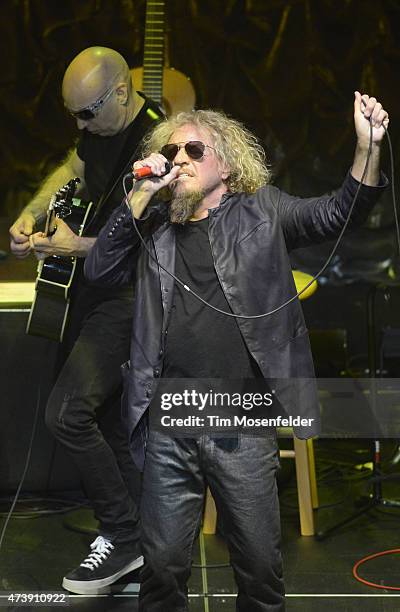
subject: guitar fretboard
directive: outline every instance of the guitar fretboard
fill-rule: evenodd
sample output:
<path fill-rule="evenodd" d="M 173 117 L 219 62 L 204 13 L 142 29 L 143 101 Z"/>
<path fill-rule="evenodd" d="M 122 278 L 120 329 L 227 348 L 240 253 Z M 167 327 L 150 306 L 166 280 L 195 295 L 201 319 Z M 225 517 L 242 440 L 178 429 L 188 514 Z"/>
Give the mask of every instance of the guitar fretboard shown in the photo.
<path fill-rule="evenodd" d="M 143 78 L 143 89 L 144 93 L 158 103 L 162 103 L 163 79 L 164 41 L 165 2 L 165 0 L 147 0 L 146 15 L 144 45 Z"/>

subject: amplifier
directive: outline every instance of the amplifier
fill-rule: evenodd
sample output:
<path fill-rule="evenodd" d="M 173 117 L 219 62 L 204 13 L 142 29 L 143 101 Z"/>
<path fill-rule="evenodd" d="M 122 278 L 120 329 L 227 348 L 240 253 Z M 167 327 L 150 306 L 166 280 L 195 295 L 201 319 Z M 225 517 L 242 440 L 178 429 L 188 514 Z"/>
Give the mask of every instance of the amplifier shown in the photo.
<path fill-rule="evenodd" d="M 0 283 L 0 343 L 1 349 L 0 384 L 0 493 L 9 493 L 14 492 L 21 479 L 28 451 L 37 403 L 40 402 L 38 419 L 31 457 L 22 492 L 55 491 L 80 488 L 80 483 L 78 473 L 66 453 L 54 440 L 44 423 L 45 405 L 52 386 L 54 365 L 58 344 L 52 341 L 26 335 L 25 331 L 34 290 L 34 282 L 25 283 Z"/>

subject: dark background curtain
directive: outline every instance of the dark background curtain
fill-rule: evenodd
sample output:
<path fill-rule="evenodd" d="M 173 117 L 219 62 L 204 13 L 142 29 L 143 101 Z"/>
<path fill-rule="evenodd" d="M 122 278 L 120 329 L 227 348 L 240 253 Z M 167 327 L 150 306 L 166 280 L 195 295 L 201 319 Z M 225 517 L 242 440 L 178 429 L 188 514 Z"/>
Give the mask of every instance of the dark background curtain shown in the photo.
<path fill-rule="evenodd" d="M 197 107 L 219 108 L 242 121 L 256 133 L 264 146 L 273 169 L 275 184 L 294 194 L 312 195 L 329 191 L 338 186 L 351 163 L 355 142 L 353 126 L 353 91 L 357 89 L 379 97 L 391 114 L 390 128 L 395 155 L 399 149 L 399 58 L 400 4 L 399 0 L 225 0 L 166 0 L 167 62 L 191 78 L 196 91 Z M 1 58 L 0 81 L 0 131 L 1 135 L 0 192 L 1 247 L 7 244 L 7 229 L 49 170 L 61 160 L 78 136 L 75 124 L 64 110 L 60 92 L 62 76 L 67 65 L 78 52 L 91 45 L 109 46 L 121 52 L 132 67 L 142 65 L 146 4 L 144 0 L 13 0 L 0 3 Z M 370 216 L 364 227 L 344 240 L 334 264 L 341 269 L 334 279 L 338 284 L 343 270 L 360 267 L 360 262 L 384 262 L 396 253 L 391 195 L 387 193 Z M 293 253 L 293 265 L 307 271 L 317 271 L 329 251 L 329 244 Z M 389 170 L 387 148 L 384 144 L 384 168 Z"/>
<path fill-rule="evenodd" d="M 322 0 L 229 0 L 222 2 L 211 0 L 168 0 L 166 6 L 169 63 L 191 77 L 196 90 L 198 107 L 222 108 L 255 131 L 264 145 L 274 170 L 275 181 L 288 190 L 301 194 L 324 191 L 339 184 L 351 161 L 354 144 L 352 117 L 353 90 L 357 88 L 379 97 L 390 111 L 392 137 L 396 148 L 399 133 L 398 82 L 399 48 L 397 42 L 400 23 L 400 3 L 396 1 Z M 73 122 L 64 111 L 60 93 L 63 71 L 72 58 L 85 47 L 98 44 L 115 48 L 123 54 L 132 67 L 142 65 L 145 2 L 140 0 L 66 0 L 60 4 L 49 0 L 21 0 L 1 2 L 1 25 L 2 63 L 0 73 L 0 126 L 2 138 L 0 173 L 2 213 L 15 214 L 14 205 L 6 199 L 9 192 L 32 189 L 73 143 L 77 133 Z"/>

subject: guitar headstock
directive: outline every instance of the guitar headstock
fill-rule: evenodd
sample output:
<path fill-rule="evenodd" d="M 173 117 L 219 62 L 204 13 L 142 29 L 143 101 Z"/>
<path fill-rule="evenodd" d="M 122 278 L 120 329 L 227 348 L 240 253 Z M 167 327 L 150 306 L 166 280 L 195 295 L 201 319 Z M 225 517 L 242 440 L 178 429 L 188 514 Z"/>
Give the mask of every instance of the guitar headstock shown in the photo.
<path fill-rule="evenodd" d="M 77 177 L 72 179 L 66 184 L 57 191 L 51 200 L 50 207 L 52 211 L 57 217 L 62 219 L 70 215 L 72 211 L 72 201 L 76 191 L 77 187 L 81 180 Z"/>

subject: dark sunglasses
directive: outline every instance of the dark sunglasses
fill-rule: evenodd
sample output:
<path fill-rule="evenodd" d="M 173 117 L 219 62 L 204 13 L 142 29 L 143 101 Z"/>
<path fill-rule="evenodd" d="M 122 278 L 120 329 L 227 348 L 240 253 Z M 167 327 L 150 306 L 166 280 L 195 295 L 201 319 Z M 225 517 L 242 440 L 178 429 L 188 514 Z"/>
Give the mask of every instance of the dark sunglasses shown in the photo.
<path fill-rule="evenodd" d="M 114 91 L 114 88 L 112 88 L 106 92 L 100 97 L 92 104 L 78 111 L 73 111 L 69 110 L 70 114 L 75 118 L 80 119 L 86 121 L 93 119 L 99 112 L 104 104 Z"/>
<path fill-rule="evenodd" d="M 164 145 L 161 149 L 160 152 L 168 161 L 172 162 L 181 148 L 184 147 L 186 153 L 190 159 L 196 160 L 200 160 L 204 156 L 204 152 L 206 147 L 215 150 L 212 146 L 207 145 L 200 141 L 189 141 L 185 143 L 173 143 Z"/>

